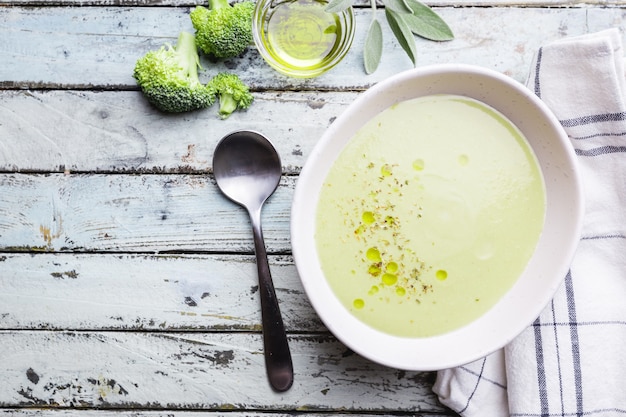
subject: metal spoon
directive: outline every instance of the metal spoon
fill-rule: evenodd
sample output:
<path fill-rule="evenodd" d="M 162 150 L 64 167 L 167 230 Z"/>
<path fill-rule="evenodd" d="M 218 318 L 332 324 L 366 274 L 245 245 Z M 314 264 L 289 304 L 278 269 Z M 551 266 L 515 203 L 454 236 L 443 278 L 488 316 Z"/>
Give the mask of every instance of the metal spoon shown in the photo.
<path fill-rule="evenodd" d="M 278 186 L 282 171 L 280 158 L 272 144 L 261 134 L 251 131 L 237 131 L 225 136 L 218 144 L 213 155 L 213 170 L 216 182 L 221 192 L 233 201 L 247 209 L 252 225 L 258 273 L 261 304 L 265 359 L 266 367 L 270 384 L 275 391 L 287 391 L 293 383 L 293 368 L 291 356 L 281 315 L 270 272 L 261 226 L 261 209 L 266 200 L 271 196 Z"/>

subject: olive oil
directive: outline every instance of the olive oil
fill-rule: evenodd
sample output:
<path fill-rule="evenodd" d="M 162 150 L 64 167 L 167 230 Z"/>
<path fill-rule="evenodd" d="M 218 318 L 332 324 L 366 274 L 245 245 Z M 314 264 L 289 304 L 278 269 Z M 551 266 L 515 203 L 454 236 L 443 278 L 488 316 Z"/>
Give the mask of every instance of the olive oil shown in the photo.
<path fill-rule="evenodd" d="M 328 57 L 333 55 L 334 50 L 339 47 L 339 42 L 342 37 L 339 17 L 335 14 L 324 11 L 327 4 L 325 1 L 305 0 L 287 1 L 275 2 L 272 8 L 264 18 L 265 24 L 263 41 L 270 55 L 280 64 L 286 67 L 296 69 L 308 69 L 324 66 Z"/>

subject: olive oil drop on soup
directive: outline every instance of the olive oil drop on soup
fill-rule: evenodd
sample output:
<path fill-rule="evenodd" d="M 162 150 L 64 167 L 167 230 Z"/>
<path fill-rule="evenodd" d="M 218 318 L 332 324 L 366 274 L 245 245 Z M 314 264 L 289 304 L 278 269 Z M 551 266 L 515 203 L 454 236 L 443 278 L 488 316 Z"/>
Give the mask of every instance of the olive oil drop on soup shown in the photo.
<path fill-rule="evenodd" d="M 522 133 L 500 113 L 483 103 L 466 97 L 451 95 L 433 95 L 401 102 L 381 112 L 358 131 L 339 155 L 323 184 L 316 213 L 316 245 L 323 271 L 331 287 L 344 306 L 361 321 L 383 332 L 404 337 L 426 337 L 451 331 L 471 322 L 492 307 L 513 285 L 532 255 L 542 230 L 545 212 L 545 186 L 536 158 Z"/>

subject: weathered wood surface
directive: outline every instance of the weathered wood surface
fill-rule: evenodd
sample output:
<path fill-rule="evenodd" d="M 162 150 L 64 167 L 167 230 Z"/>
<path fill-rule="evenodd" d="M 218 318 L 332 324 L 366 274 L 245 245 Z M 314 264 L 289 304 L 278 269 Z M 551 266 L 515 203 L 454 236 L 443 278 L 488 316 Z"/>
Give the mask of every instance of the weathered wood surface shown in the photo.
<path fill-rule="evenodd" d="M 248 111 L 235 114 L 227 121 L 218 120 L 215 108 L 187 115 L 162 115 L 147 105 L 132 79 L 132 68 L 137 57 L 167 41 L 174 41 L 179 27 L 189 29 L 187 9 L 167 7 L 83 7 L 0 7 L 0 49 L 4 53 L 0 65 L 0 85 L 19 90 L 0 90 L 0 171 L 83 172 L 209 172 L 213 146 L 221 136 L 237 128 L 256 128 L 275 141 L 283 159 L 286 173 L 297 173 L 324 130 L 363 89 L 388 76 L 412 67 L 385 24 L 384 62 L 375 74 L 366 77 L 361 66 L 362 43 L 370 14 L 359 10 L 355 43 L 347 59 L 334 70 L 315 80 L 291 80 L 279 75 L 266 66 L 252 47 L 241 59 L 215 64 L 205 62 L 204 77 L 224 68 L 236 71 L 255 88 L 255 103 Z M 626 29 L 623 8 L 466 8 L 439 9 L 455 30 L 458 38 L 452 42 L 438 43 L 419 41 L 419 65 L 443 62 L 471 63 L 494 68 L 524 83 L 534 51 L 547 40 L 576 35 L 614 26 Z M 38 87 L 71 89 L 51 91 L 31 90 Z M 163 27 L 171 29 L 171 37 L 163 37 Z M 88 89 L 105 89 L 114 91 L 92 91 Z"/>
<path fill-rule="evenodd" d="M 367 0 L 356 1 L 357 33 L 350 55 L 334 70 L 314 80 L 295 80 L 281 76 L 268 67 L 252 47 L 241 58 L 215 63 L 202 58 L 204 79 L 221 70 L 233 70 L 252 86 L 256 101 L 251 108 L 222 122 L 212 109 L 181 115 L 162 115 L 145 103 L 131 75 L 136 58 L 166 42 L 174 42 L 179 30 L 191 30 L 188 12 L 199 0 L 0 0 L 0 319 L 0 415 L 83 417 L 237 417 L 252 415 L 283 417 L 297 413 L 318 416 L 378 415 L 453 416 L 432 394 L 433 373 L 407 372 L 378 366 L 355 354 L 329 334 L 307 301 L 290 254 L 289 211 L 297 176 L 316 142 L 333 120 L 367 87 L 412 66 L 384 22 L 384 62 L 375 74 L 366 76 L 361 65 L 363 43 L 370 16 Z M 436 43 L 418 40 L 418 65 L 449 62 L 475 64 L 493 68 L 524 83 L 535 50 L 547 41 L 615 27 L 626 30 L 624 1 L 532 0 L 435 0 L 430 2 L 452 27 L 457 37 L 453 42 Z M 260 330 L 260 313 L 250 227 L 245 212 L 219 195 L 210 173 L 213 146 L 225 134 L 244 127 L 261 131 L 273 140 L 282 157 L 284 177 L 262 214 L 274 281 L 291 344 L 296 373 L 295 386 L 285 394 L 274 394 L 266 384 Z"/>
<path fill-rule="evenodd" d="M 279 410 L 318 410 L 349 409 L 368 412 L 397 410 L 400 403 L 403 411 L 444 411 L 428 392 L 433 376 L 427 373 L 405 372 L 377 366 L 351 352 L 325 332 L 304 297 L 289 257 L 272 257 L 271 266 L 288 330 L 306 334 L 291 334 L 290 342 L 297 371 L 296 384 L 286 395 L 275 395 L 265 384 L 261 341 L 258 333 L 259 315 L 253 261 L 250 256 L 150 255 L 131 255 L 7 254 L 0 257 L 2 265 L 0 315 L 2 327 L 9 330 L 0 331 L 0 367 L 4 383 L 0 393 L 0 406 L 25 406 L 124 408 L 161 408 Z M 30 329 L 56 329 L 74 329 L 74 331 L 30 331 Z M 83 330 L 95 328 L 114 330 L 106 332 Z M 180 328 L 186 333 L 171 332 Z"/>
<path fill-rule="evenodd" d="M 274 92 L 254 93 L 255 101 L 249 111 L 236 113 L 226 120 L 219 120 L 216 108 L 180 115 L 162 115 L 149 106 L 139 91 L 60 91 L 0 90 L 0 171 L 78 172 L 159 173 L 210 173 L 213 150 L 220 138 L 235 129 L 250 128 L 260 131 L 272 140 L 280 153 L 285 173 L 292 174 L 298 173 L 313 146 L 329 125 L 357 96 L 358 92 Z"/>
<path fill-rule="evenodd" d="M 3 341 L 0 358 L 3 378 L 12 383 L 0 390 L 0 406 L 40 406 L 122 408 L 158 408 L 173 404 L 178 408 L 227 410 L 239 409 L 258 410 L 296 410 L 300 411 L 345 408 L 359 410 L 388 412 L 401 406 L 405 411 L 444 411 L 425 390 L 431 382 L 429 374 L 399 371 L 375 365 L 359 357 L 327 335 L 291 335 L 289 341 L 297 374 L 293 388 L 285 393 L 274 393 L 265 382 L 262 340 L 258 334 L 191 333 L 36 332 L 0 332 Z"/>
<path fill-rule="evenodd" d="M 40 254 L 4 253 L 0 257 L 0 330 L 69 330 L 157 331 L 256 332 L 260 331 L 260 316 L 256 267 L 252 255 L 214 255 L 186 254 L 164 255 L 128 254 Z M 307 299 L 289 255 L 270 256 L 270 266 L 285 325 L 289 332 L 326 332 L 325 328 L 315 314 Z"/>
<path fill-rule="evenodd" d="M 195 410 L 189 411 L 176 410 L 160 411 L 150 411 L 133 409 L 132 411 L 120 410 L 92 410 L 82 409 L 78 410 L 66 409 L 49 409 L 45 410 L 33 409 L 22 409 L 18 411 L 0 409 L 0 416 L 9 416 L 18 415 L 21 417 L 40 417 L 44 416 L 65 417 L 252 417 L 250 416 L 259 417 L 265 416 L 278 417 L 292 417 L 295 415 L 305 415 L 311 417 L 353 417 L 356 415 L 370 415 L 378 417 L 396 417 L 404 415 L 415 417 L 445 417 L 451 414 L 442 413 L 431 413 L 413 412 L 400 414 L 396 412 L 392 413 L 360 414 L 339 412 L 316 412 L 306 411 L 298 413 L 286 411 L 282 412 L 269 413 L 265 411 L 255 411 L 251 410 L 244 412 L 240 412 L 226 411 L 222 412 L 216 411 L 199 411 Z"/>
<path fill-rule="evenodd" d="M 622 0 L 459 0 L 455 1 L 451 0 L 428 0 L 426 4 L 436 7 L 472 7 L 476 6 L 499 7 L 585 7 L 589 6 L 602 7 L 621 7 L 623 4 Z M 161 6 L 192 7 L 196 5 L 206 5 L 207 0 L 0 0 L 0 6 L 7 5 L 52 6 L 138 6 L 142 7 L 151 6 Z M 370 0 L 354 0 L 353 5 L 357 8 L 366 8 L 370 6 Z M 384 3 L 380 0 L 376 0 L 378 7 L 382 7 Z"/>
<path fill-rule="evenodd" d="M 209 176 L 191 175 L 148 175 L 56 174 L 46 175 L 0 174 L 0 249 L 5 251 L 144 252 L 184 251 L 199 252 L 240 252 L 249 253 L 253 251 L 252 233 L 245 210 L 223 197 Z M 263 228 L 268 252 L 279 253 L 290 252 L 289 227 L 291 198 L 296 177 L 284 176 L 280 186 L 263 209 Z"/>
<path fill-rule="evenodd" d="M 444 413 L 416 412 L 400 413 L 396 412 L 390 413 L 381 413 L 368 414 L 364 413 L 332 412 L 312 412 L 308 410 L 301 412 L 292 412 L 288 411 L 269 413 L 266 411 L 249 410 L 244 412 L 226 411 L 203 411 L 193 410 L 189 411 L 177 410 L 158 411 L 150 410 L 149 411 L 136 409 L 130 410 L 110 410 L 106 409 L 94 410 L 82 409 L 78 410 L 68 409 L 47 409 L 43 410 L 37 409 L 4 410 L 0 409 L 0 416 L 9 416 L 18 415 L 21 417 L 40 417 L 44 416 L 63 417 L 253 417 L 262 417 L 266 416 L 277 417 L 292 417 L 295 415 L 305 415 L 309 417 L 353 417 L 356 415 L 361 416 L 392 417 L 404 416 L 419 417 L 451 417 L 451 414 Z"/>
<path fill-rule="evenodd" d="M 0 7 L 1 36 L 0 42 L 3 58 L 0 62 L 0 86 L 11 88 L 41 88 L 120 89 L 137 88 L 131 74 L 136 58 L 166 42 L 175 42 L 179 30 L 192 30 L 187 7 Z M 590 32 L 613 26 L 625 28 L 623 8 L 578 8 L 442 7 L 437 10 L 452 27 L 458 38 L 452 41 L 440 43 L 418 40 L 418 65 L 447 62 L 477 64 L 495 69 L 521 81 L 525 79 L 532 56 L 539 46 L 549 40 Z M 314 80 L 298 80 L 280 76 L 264 64 L 254 47 L 240 58 L 213 64 L 204 59 L 202 77 L 208 77 L 220 70 L 234 70 L 256 90 L 294 89 L 301 90 L 361 90 L 395 73 L 413 67 L 383 20 L 384 40 L 383 63 L 373 75 L 365 76 L 362 65 L 362 53 L 366 30 L 370 20 L 370 12 L 365 9 L 357 9 L 357 30 L 353 46 L 347 57 L 332 71 Z"/>

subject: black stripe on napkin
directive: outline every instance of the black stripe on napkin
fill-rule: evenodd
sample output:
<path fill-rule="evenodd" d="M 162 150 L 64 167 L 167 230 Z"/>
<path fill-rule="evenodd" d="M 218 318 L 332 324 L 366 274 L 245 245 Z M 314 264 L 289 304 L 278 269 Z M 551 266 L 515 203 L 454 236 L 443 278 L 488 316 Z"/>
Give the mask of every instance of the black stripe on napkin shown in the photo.
<path fill-rule="evenodd" d="M 597 235 L 587 236 L 583 236 L 580 240 L 588 240 L 609 239 L 626 239 L 626 235 L 620 233 L 614 233 L 616 234 Z"/>
<path fill-rule="evenodd" d="M 537 53 L 537 56 L 535 68 L 535 69 L 534 92 L 537 97 L 541 98 L 541 88 L 539 76 L 543 52 L 543 48 L 540 47 Z"/>
<path fill-rule="evenodd" d="M 605 122 L 614 121 L 622 121 L 626 120 L 626 112 L 620 112 L 616 113 L 608 113 L 592 115 L 583 116 L 575 118 L 560 120 L 560 123 L 565 127 L 571 127 Z"/>
<path fill-rule="evenodd" d="M 551 327 L 554 333 L 556 359 L 557 363 L 559 384 L 562 379 L 565 364 L 561 361 L 558 328 L 563 323 L 558 323 L 553 299 L 550 305 L 552 319 L 551 323 L 541 323 L 540 317 L 533 323 L 537 372 L 537 386 L 540 403 L 540 413 L 536 416 L 551 416 L 551 412 L 547 386 L 547 378 L 545 364 L 544 343 L 542 333 L 542 327 Z M 571 345 L 572 351 L 572 368 L 576 401 L 576 414 L 571 415 L 582 416 L 584 411 L 583 402 L 582 377 L 578 328 L 573 282 L 571 272 L 568 272 L 564 280 L 568 319 L 566 324 L 569 328 L 569 339 L 567 345 Z M 572 404 L 566 403 L 563 396 L 563 387 L 560 385 L 560 410 L 556 415 L 565 416 L 567 407 Z"/>
<path fill-rule="evenodd" d="M 540 318 L 537 318 L 533 324 L 535 343 L 535 348 L 537 368 L 537 379 L 540 403 L 541 412 L 541 416 L 548 415 L 549 411 L 545 368 L 544 355 L 542 341 L 541 326 Z"/>
<path fill-rule="evenodd" d="M 626 136 L 626 132 L 608 132 L 604 133 L 600 133 L 592 134 L 584 136 L 568 136 L 573 140 L 585 140 L 592 139 L 600 137 L 621 137 Z"/>
<path fill-rule="evenodd" d="M 609 145 L 605 146 L 589 149 L 588 150 L 576 149 L 575 150 L 576 155 L 581 156 L 592 157 L 609 154 L 626 152 L 626 146 L 614 146 Z"/>
<path fill-rule="evenodd" d="M 566 293 L 568 314 L 570 326 L 570 338 L 572 350 L 572 355 L 576 401 L 577 415 L 582 416 L 583 410 L 582 369 L 581 371 L 579 338 L 577 318 L 573 282 L 571 274 L 569 270 L 565 278 L 565 287 Z"/>
<path fill-rule="evenodd" d="M 466 411 L 470 404 L 473 397 L 477 390 L 480 383 L 481 382 L 487 357 L 483 357 L 480 372 L 477 376 L 476 381 L 474 388 L 468 398 L 465 407 L 461 410 L 459 411 L 459 415 Z"/>
<path fill-rule="evenodd" d="M 461 366 L 461 369 L 465 372 L 480 379 L 481 380 L 487 382 L 492 385 L 502 389 L 506 391 L 506 385 L 486 376 L 483 371 L 485 365 L 485 361 L 481 366 L 481 372 L 477 372 L 470 368 L 466 366 Z M 623 323 L 626 324 L 626 322 Z"/>

